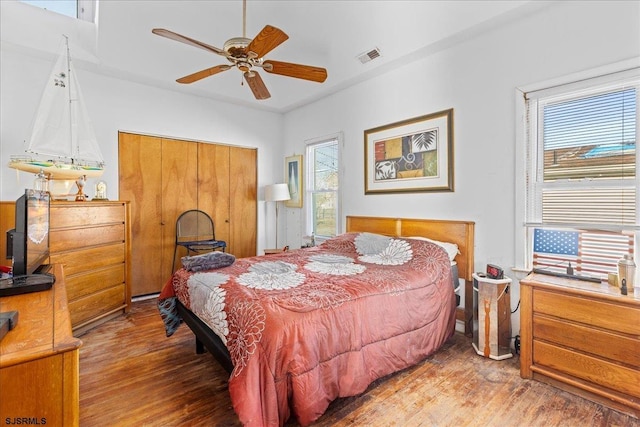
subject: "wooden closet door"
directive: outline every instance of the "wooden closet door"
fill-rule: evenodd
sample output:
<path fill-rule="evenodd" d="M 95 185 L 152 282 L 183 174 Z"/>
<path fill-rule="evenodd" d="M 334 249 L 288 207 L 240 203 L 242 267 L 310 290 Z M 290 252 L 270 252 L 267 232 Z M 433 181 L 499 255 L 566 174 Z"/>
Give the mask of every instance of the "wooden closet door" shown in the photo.
<path fill-rule="evenodd" d="M 237 258 L 256 256 L 257 228 L 257 149 L 230 147 L 229 165 L 230 187 L 230 240 L 232 244 L 232 252 Z"/>
<path fill-rule="evenodd" d="M 226 251 L 232 253 L 230 249 L 231 241 L 230 243 L 229 182 L 229 155 L 230 151 L 229 146 L 205 143 L 198 143 L 198 207 L 209 214 L 214 222 L 216 239 L 225 241 L 229 246 Z"/>
<path fill-rule="evenodd" d="M 120 133 L 119 140 L 120 184 L 120 199 L 131 201 L 132 250 L 131 289 L 134 296 L 158 293 L 174 271 L 173 258 L 175 246 L 176 220 L 181 213 L 190 209 L 201 209 L 210 214 L 215 224 L 217 238 L 228 243 L 227 251 L 239 258 L 256 255 L 257 199 L 257 150 L 132 134 Z M 178 248 L 177 259 L 185 254 L 184 248 Z"/>
<path fill-rule="evenodd" d="M 160 138 L 120 132 L 119 137 L 119 199 L 130 201 L 131 211 L 131 289 L 132 295 L 141 295 L 158 292 L 163 282 L 167 280 L 167 276 L 162 272 L 162 228 L 161 224 L 162 202 L 160 196 L 162 192 L 162 169 L 161 160 L 162 142 Z"/>
<path fill-rule="evenodd" d="M 176 221 L 180 214 L 187 210 L 198 208 L 198 199 L 197 195 L 198 189 L 197 178 L 198 144 L 194 142 L 168 139 L 162 139 L 162 189 L 161 193 L 162 201 L 162 245 L 163 249 L 162 256 L 162 274 L 164 278 L 161 286 L 181 264 L 177 260 L 174 268 L 173 261 L 175 246 Z M 176 259 L 186 252 L 179 252 Z"/>

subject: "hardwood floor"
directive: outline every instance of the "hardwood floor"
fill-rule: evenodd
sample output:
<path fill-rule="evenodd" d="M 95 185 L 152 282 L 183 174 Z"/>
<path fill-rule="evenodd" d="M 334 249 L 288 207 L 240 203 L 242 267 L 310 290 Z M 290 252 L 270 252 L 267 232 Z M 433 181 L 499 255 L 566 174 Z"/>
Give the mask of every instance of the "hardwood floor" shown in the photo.
<path fill-rule="evenodd" d="M 456 333 L 439 351 L 417 366 L 376 381 L 363 395 L 336 400 L 313 426 L 596 426 L 640 426 L 639 420 L 544 384 L 519 378 L 518 358 L 496 361 L 477 356 L 473 350 L 470 339 Z M 173 337 L 166 338 L 155 299 L 134 302 L 130 312 L 89 331 L 80 337 L 84 343 L 80 350 L 80 421 L 83 426 L 239 426 L 227 390 L 227 374 L 209 354 L 196 355 L 193 334 L 184 324 Z M 291 419 L 286 426 L 297 426 Z"/>

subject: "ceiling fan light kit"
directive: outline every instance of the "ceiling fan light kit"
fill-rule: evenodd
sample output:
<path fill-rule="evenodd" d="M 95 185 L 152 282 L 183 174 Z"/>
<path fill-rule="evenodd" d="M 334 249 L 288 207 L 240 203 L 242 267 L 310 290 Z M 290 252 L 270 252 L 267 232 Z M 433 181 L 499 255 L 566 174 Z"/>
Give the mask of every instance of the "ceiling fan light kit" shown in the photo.
<path fill-rule="evenodd" d="M 246 0 L 243 1 L 243 37 L 235 37 L 226 41 L 221 49 L 165 29 L 157 28 L 153 29 L 151 33 L 176 41 L 200 48 L 224 57 L 229 61 L 231 65 L 217 65 L 177 79 L 178 83 L 189 84 L 230 69 L 234 66 L 243 73 L 244 78 L 256 99 L 260 100 L 269 98 L 270 94 L 260 75 L 254 68 L 258 67 L 269 73 L 322 83 L 327 79 L 327 72 L 325 68 L 271 60 L 266 60 L 264 56 L 289 38 L 282 30 L 267 24 L 254 39 L 244 38 L 246 26 Z"/>

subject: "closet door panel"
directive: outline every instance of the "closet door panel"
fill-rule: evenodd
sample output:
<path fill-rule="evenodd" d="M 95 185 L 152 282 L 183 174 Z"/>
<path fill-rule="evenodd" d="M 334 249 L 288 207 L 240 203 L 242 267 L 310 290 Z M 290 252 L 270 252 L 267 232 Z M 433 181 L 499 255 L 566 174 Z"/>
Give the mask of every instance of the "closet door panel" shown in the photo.
<path fill-rule="evenodd" d="M 183 211 L 199 208 L 210 214 L 214 221 L 216 229 L 216 237 L 227 242 L 229 252 L 239 258 L 256 255 L 257 199 L 257 150 L 206 143 L 124 133 L 119 133 L 120 198 L 131 202 L 131 226 L 132 296 L 158 293 L 174 271 L 175 224 L 178 217 Z M 185 252 L 179 252 L 177 259 Z M 175 269 L 181 264 L 177 261 Z"/>
<path fill-rule="evenodd" d="M 230 220 L 230 240 L 232 244 L 231 251 L 238 258 L 256 255 L 257 205 L 257 150 L 253 149 L 234 147 L 230 147 Z"/>
<path fill-rule="evenodd" d="M 175 246 L 176 221 L 180 214 L 187 210 L 197 209 L 197 161 L 198 157 L 197 143 L 170 139 L 162 139 L 162 190 L 161 194 L 162 200 L 162 273 L 165 282 L 180 265 L 177 260 L 174 269 L 173 258 Z M 158 288 L 158 292 L 164 283 L 163 281 Z"/>
<path fill-rule="evenodd" d="M 205 143 L 198 143 L 198 204 L 199 208 L 209 214 L 214 222 L 216 239 L 225 241 L 229 246 L 230 242 L 229 188 L 229 155 L 230 151 L 229 146 Z"/>
<path fill-rule="evenodd" d="M 158 292 L 163 282 L 168 279 L 160 270 L 162 259 L 161 211 L 162 207 L 161 166 L 161 152 L 162 144 L 160 138 L 120 132 L 119 137 L 119 200 L 131 201 L 131 289 L 132 295 L 141 295 Z M 148 268 L 151 266 L 158 266 L 158 268 Z"/>

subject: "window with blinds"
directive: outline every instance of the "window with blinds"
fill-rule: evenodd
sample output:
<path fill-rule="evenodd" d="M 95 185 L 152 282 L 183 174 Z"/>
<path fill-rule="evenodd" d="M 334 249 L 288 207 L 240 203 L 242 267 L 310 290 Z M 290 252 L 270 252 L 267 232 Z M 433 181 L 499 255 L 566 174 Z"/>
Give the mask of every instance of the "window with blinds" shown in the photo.
<path fill-rule="evenodd" d="M 636 175 L 638 111 L 637 107 L 640 90 L 640 79 L 635 72 L 624 76 L 610 76 L 590 82 L 581 82 L 578 89 L 573 85 L 560 86 L 541 91 L 525 94 L 528 134 L 526 186 L 527 190 L 526 225 L 531 228 L 528 234 L 533 266 L 564 269 L 572 262 L 572 268 L 596 274 L 615 272 L 617 260 L 625 253 L 634 253 L 638 221 L 637 197 L 638 179 Z M 572 236 L 570 248 L 547 243 L 548 239 L 555 236 Z"/>
<path fill-rule="evenodd" d="M 307 145 L 307 195 L 309 202 L 307 206 L 307 230 L 321 240 L 338 235 L 338 223 L 339 190 L 339 134 L 328 138 L 317 140 Z"/>

